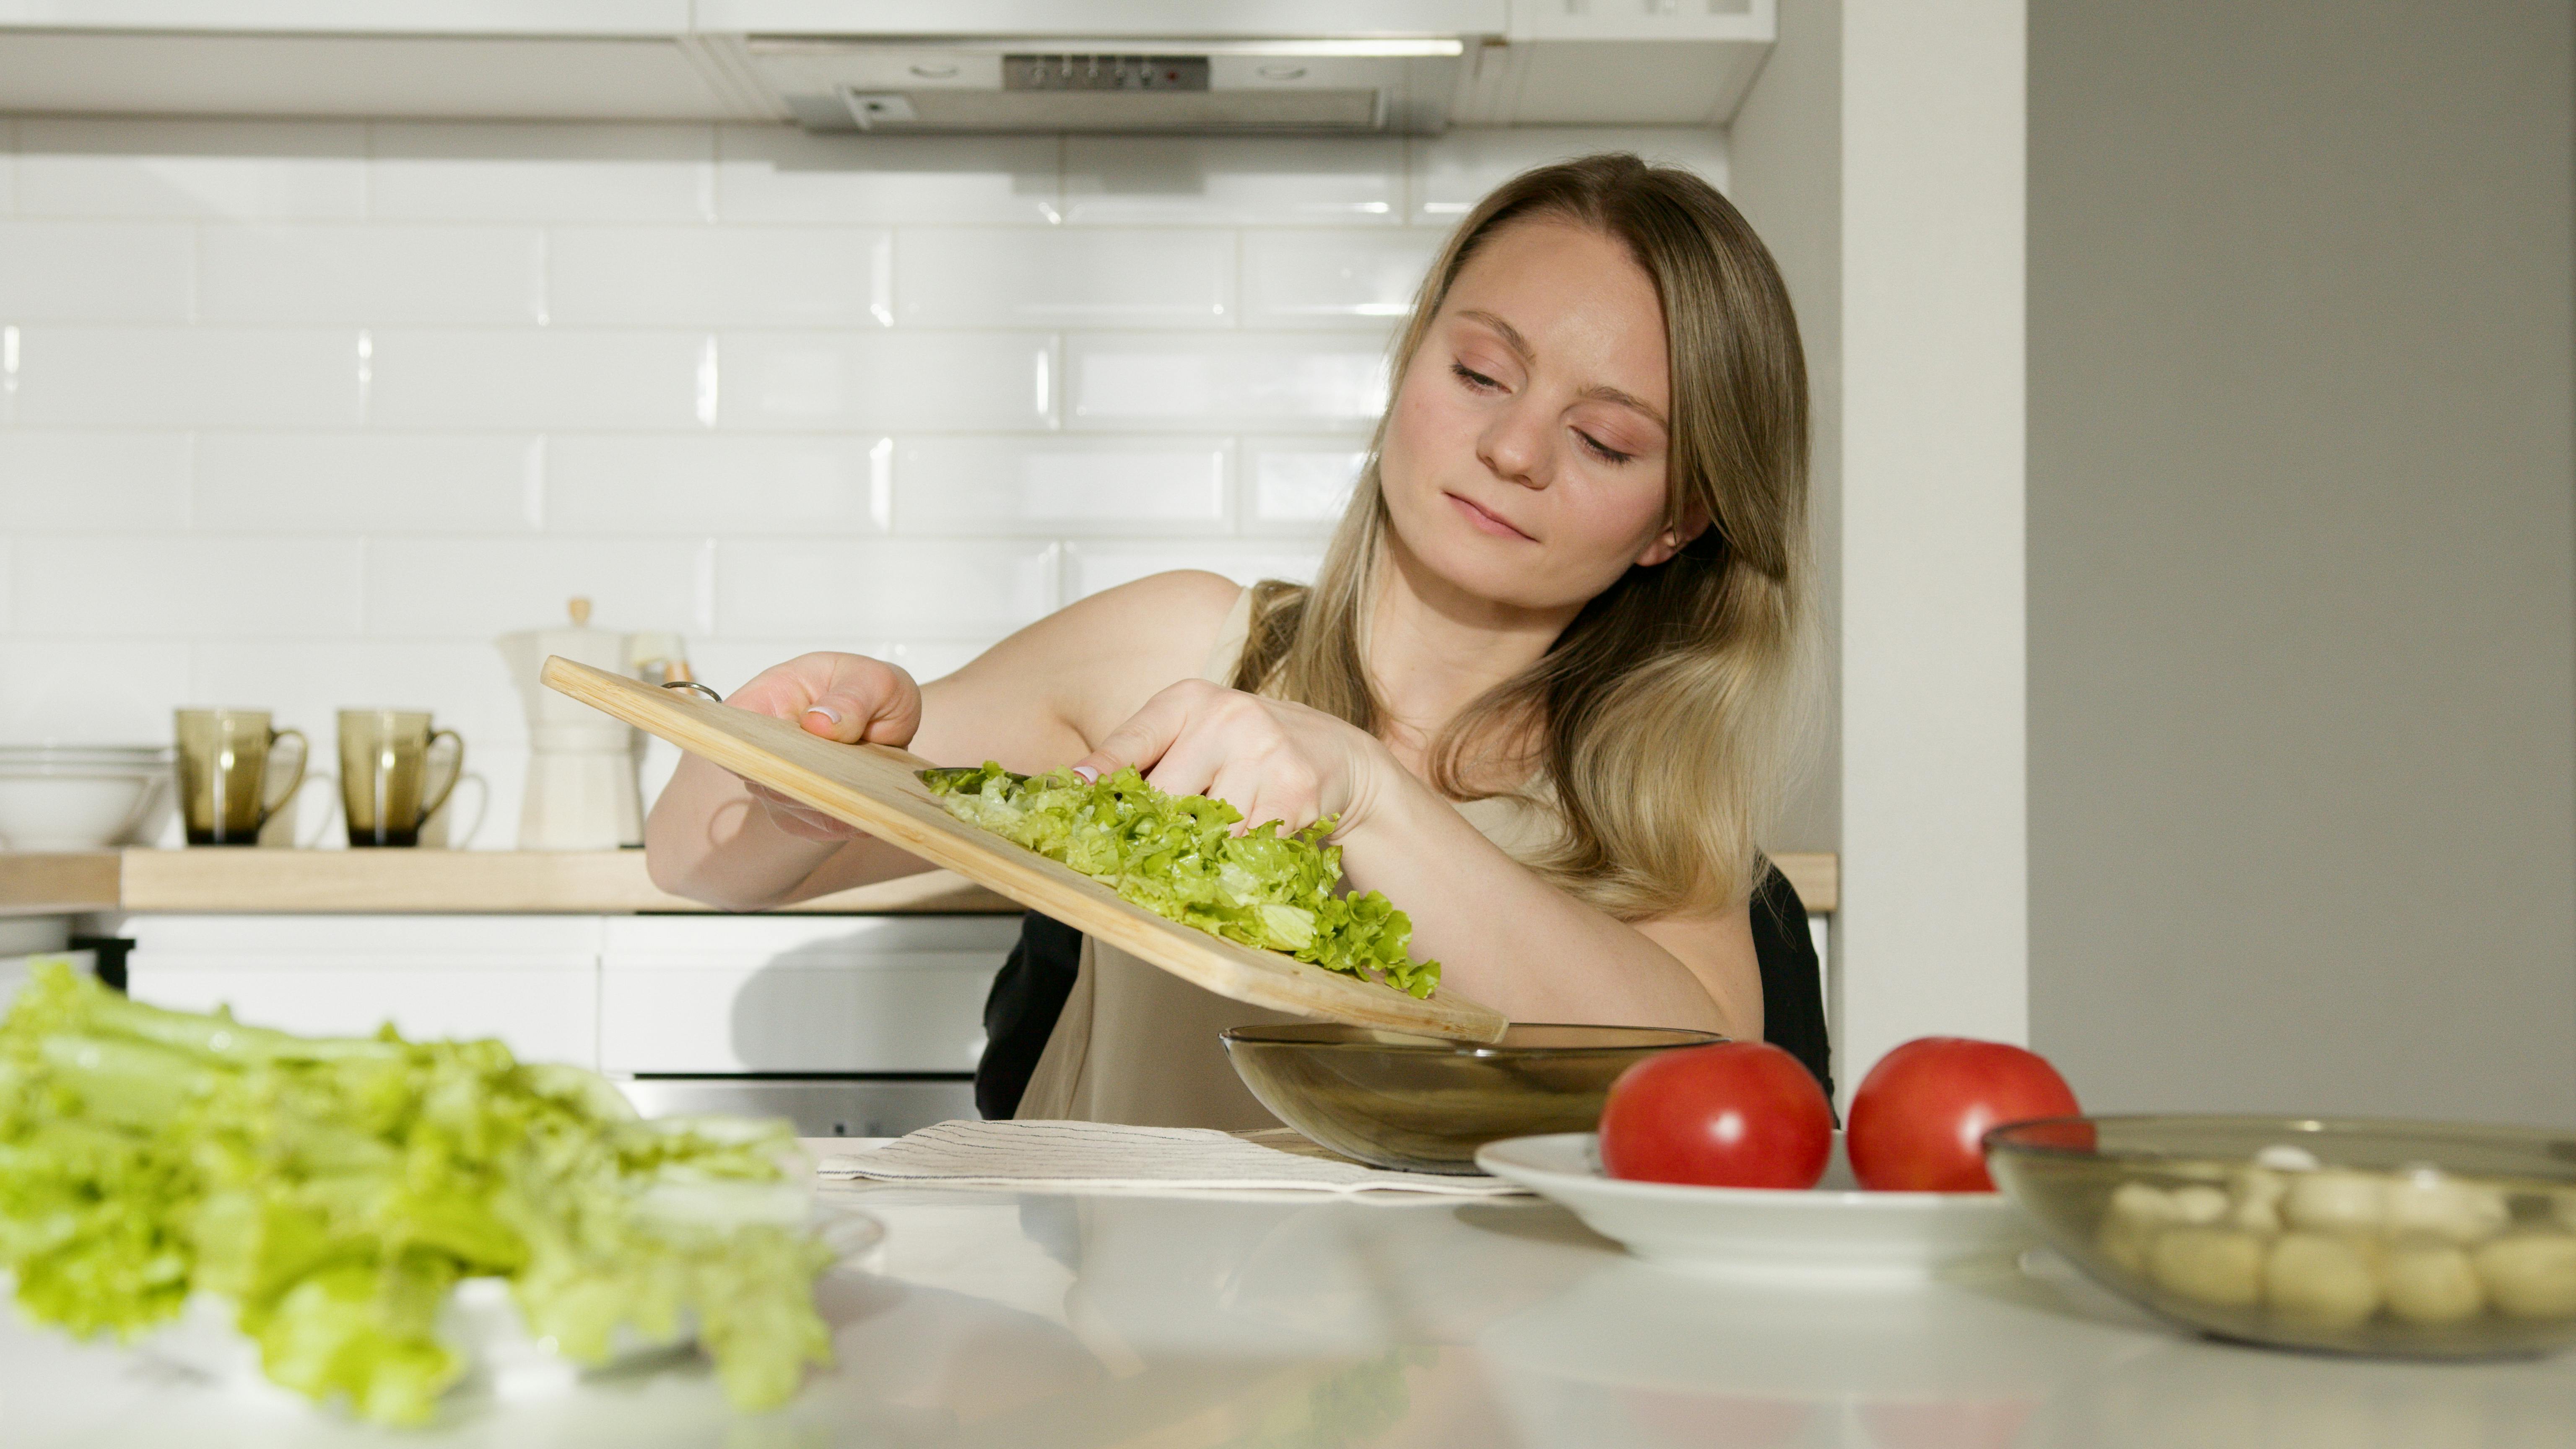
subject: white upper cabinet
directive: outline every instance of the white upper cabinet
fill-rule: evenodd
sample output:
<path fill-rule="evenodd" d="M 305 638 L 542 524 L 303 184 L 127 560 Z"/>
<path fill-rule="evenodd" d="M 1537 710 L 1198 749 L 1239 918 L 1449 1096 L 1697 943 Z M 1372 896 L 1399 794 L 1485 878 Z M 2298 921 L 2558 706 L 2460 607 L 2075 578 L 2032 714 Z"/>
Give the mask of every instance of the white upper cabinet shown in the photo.
<path fill-rule="evenodd" d="M 0 24 L 13 28 L 77 31 L 150 31 L 196 33 L 488 35 L 676 37 L 691 29 L 690 0 L 0 0 Z"/>
<path fill-rule="evenodd" d="M 1722 124 L 1732 117 L 1777 34 L 1772 0 L 957 0 L 229 0 L 0 0 L 0 111 L 35 113 L 542 119 L 798 121 L 811 129 L 1244 132 L 1434 132 L 1450 124 Z M 1181 63 L 1119 68 L 1116 57 Z"/>

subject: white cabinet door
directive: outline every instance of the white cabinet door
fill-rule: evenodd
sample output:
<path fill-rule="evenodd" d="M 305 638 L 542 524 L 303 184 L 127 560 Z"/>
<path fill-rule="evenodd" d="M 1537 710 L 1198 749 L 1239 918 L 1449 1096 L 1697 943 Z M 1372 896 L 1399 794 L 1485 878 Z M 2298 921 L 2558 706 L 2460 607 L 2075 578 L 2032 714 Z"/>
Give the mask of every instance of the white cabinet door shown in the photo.
<path fill-rule="evenodd" d="M 310 1034 L 368 1035 L 389 1021 L 409 1039 L 497 1037 L 523 1059 L 597 1066 L 600 918 L 584 916 L 209 916 L 130 916 L 124 932 L 138 943 L 129 958 L 128 990 L 136 1000 L 198 1012 L 226 1004 L 245 1022 Z"/>
<path fill-rule="evenodd" d="M 992 978 L 1018 936 L 1017 915 L 856 917 L 638 917 L 607 920 L 601 972 L 601 1066 L 609 1072 L 668 1074 L 815 1073 L 971 1073 L 983 1046 L 981 1007 Z"/>

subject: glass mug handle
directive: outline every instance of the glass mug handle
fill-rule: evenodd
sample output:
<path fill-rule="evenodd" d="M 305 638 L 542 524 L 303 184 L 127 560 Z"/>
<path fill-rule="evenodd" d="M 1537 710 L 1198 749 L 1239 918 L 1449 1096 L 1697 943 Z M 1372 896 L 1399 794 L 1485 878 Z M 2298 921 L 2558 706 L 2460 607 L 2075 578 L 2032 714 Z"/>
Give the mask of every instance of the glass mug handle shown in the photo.
<path fill-rule="evenodd" d="M 418 813 L 417 821 L 425 823 L 444 805 L 463 775 L 462 766 L 465 748 L 460 735 L 452 729 L 441 729 L 433 731 L 424 747 L 424 758 L 440 739 L 454 742 L 455 751 L 446 780 L 431 798 L 424 801 Z"/>
<path fill-rule="evenodd" d="M 293 776 L 281 791 L 274 792 L 273 797 L 264 801 L 257 822 L 263 827 L 276 811 L 295 798 L 303 782 L 310 755 L 309 739 L 298 729 L 290 728 L 270 731 L 269 742 L 272 760 L 278 742 L 291 736 L 298 744 L 297 761 Z"/>

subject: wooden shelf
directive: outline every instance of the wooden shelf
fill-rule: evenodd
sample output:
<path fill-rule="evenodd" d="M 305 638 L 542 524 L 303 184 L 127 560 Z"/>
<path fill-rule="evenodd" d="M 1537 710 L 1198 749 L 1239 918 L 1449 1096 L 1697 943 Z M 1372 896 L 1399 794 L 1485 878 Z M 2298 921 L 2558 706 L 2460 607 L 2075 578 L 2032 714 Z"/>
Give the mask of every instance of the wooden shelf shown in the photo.
<path fill-rule="evenodd" d="M 630 914 L 646 912 L 716 913 L 702 904 L 654 888 L 640 851 L 558 852 L 410 850 L 295 850 L 203 848 L 62 854 L 0 854 L 0 913 L 23 915 L 120 911 L 142 913 L 479 913 Z M 802 913 L 1010 912 L 1018 906 L 943 870 L 829 895 L 782 909 Z"/>
<path fill-rule="evenodd" d="M 93 913 L 484 913 L 627 914 L 655 912 L 715 913 L 702 904 L 661 892 L 651 884 L 640 852 L 202 849 L 0 854 L 0 915 L 59 915 Z M 1018 905 L 945 870 L 838 893 L 782 909 L 799 913 L 969 913 L 1018 911 Z M 1830 854 L 1783 854 L 1773 857 L 1812 912 L 1830 913 L 1838 902 L 1838 858 Z"/>
<path fill-rule="evenodd" d="M 1776 853 L 1771 858 L 1796 891 L 1810 914 L 1831 914 L 1837 909 L 1839 889 L 1839 856 L 1833 853 Z"/>

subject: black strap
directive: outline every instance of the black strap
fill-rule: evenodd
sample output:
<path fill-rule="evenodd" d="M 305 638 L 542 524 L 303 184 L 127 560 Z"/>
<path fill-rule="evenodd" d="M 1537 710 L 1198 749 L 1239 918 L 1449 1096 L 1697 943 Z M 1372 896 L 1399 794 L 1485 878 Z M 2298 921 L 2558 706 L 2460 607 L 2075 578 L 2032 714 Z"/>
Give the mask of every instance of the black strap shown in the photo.
<path fill-rule="evenodd" d="M 1762 986 L 1765 1040 L 1790 1052 L 1816 1077 L 1830 1103 L 1833 1097 L 1829 1041 L 1820 963 L 1810 930 L 1807 910 L 1789 880 L 1773 865 L 1754 894 L 1750 916 Z"/>

